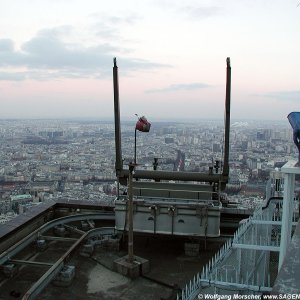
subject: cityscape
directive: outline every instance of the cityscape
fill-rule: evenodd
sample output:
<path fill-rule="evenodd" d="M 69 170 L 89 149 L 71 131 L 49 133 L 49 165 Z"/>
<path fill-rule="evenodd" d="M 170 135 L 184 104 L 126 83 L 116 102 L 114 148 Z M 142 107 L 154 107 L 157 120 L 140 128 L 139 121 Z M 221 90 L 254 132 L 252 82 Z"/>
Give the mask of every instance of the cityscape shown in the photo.
<path fill-rule="evenodd" d="M 115 163 L 114 124 L 108 121 L 82 120 L 23 120 L 1 120 L 0 139 L 0 198 L 0 222 L 4 223 L 34 206 L 49 200 L 62 199 L 106 202 L 112 204 L 118 192 L 118 186 L 114 169 Z M 292 139 L 292 131 L 287 122 L 277 121 L 232 121 L 230 136 L 230 173 L 225 195 L 227 199 L 239 206 L 253 209 L 266 198 L 266 185 L 274 168 L 280 168 L 284 163 L 297 157 L 297 150 Z M 138 133 L 136 147 L 138 168 L 152 170 L 155 158 L 158 170 L 184 171 L 208 173 L 218 160 L 222 168 L 224 134 L 224 125 L 222 121 L 212 121 L 204 120 L 197 122 L 153 122 L 149 133 Z M 134 122 L 123 122 L 122 127 L 122 147 L 124 158 L 124 167 L 134 160 Z M 127 187 L 120 186 L 121 191 Z"/>
<path fill-rule="evenodd" d="M 2 5 L 0 13 L 0 87 L 1 97 L 0 126 L 0 299 L 81 300 L 115 299 L 119 300 L 274 299 L 300 299 L 300 164 L 299 59 L 300 43 L 298 39 L 300 0 L 276 1 L 197 1 L 193 0 L 109 1 L 11 1 Z"/>

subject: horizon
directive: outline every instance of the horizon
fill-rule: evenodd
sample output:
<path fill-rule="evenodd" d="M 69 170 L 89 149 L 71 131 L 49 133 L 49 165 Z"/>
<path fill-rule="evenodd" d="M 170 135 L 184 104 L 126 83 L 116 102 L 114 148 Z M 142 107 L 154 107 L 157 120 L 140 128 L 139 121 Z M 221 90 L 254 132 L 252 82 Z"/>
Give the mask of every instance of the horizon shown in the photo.
<path fill-rule="evenodd" d="M 0 121 L 72 121 L 77 122 L 84 121 L 89 122 L 87 121 L 96 122 L 105 122 L 114 123 L 114 116 L 109 117 L 65 117 L 55 118 L 57 117 L 49 118 L 8 118 L 1 118 L 0 116 Z M 156 122 L 161 123 L 186 123 L 209 122 L 224 122 L 224 119 L 218 118 L 201 118 L 197 119 L 191 118 L 176 118 L 172 119 L 164 118 L 154 118 L 149 120 L 151 124 Z M 285 123 L 289 124 L 287 118 L 286 120 L 282 119 L 276 119 L 272 120 L 268 119 L 264 120 L 265 119 L 239 119 L 231 118 L 230 122 L 231 124 L 238 123 L 256 122 L 258 121 L 264 123 L 270 123 L 274 122 Z M 129 123 L 136 124 L 136 118 L 132 117 L 124 117 L 120 119 L 121 123 L 126 122 L 124 123 Z"/>

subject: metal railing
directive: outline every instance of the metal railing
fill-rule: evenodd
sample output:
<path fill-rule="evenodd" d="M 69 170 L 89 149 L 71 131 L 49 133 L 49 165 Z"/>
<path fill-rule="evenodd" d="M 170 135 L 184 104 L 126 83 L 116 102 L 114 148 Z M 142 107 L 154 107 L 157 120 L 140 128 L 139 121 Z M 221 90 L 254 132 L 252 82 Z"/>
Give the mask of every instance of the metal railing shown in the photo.
<path fill-rule="evenodd" d="M 104 227 L 88 230 L 90 231 L 85 232 L 77 230 L 81 235 L 78 239 L 67 239 L 74 242 L 66 252 L 53 264 L 48 264 L 49 268 L 39 280 L 33 284 L 29 290 L 25 294 L 22 299 L 34 299 L 55 277 L 62 269 L 68 261 L 69 257 L 75 252 L 85 239 L 100 235 L 106 236 L 115 234 L 115 227 Z M 58 225 L 65 225 L 71 222 L 86 220 L 114 220 L 115 218 L 113 213 L 91 213 L 87 214 L 81 214 L 64 217 L 48 222 L 11 247 L 0 255 L 0 265 L 10 262 L 14 263 L 13 257 L 33 242 L 40 238 L 48 238 L 52 239 L 52 237 L 43 236 L 43 234 Z M 17 260 L 18 263 L 34 264 L 34 262 L 28 261 L 21 262 L 23 261 Z M 66 240 L 66 238 L 58 238 L 61 240 Z"/>
<path fill-rule="evenodd" d="M 177 300 L 188 300 L 197 299 L 198 294 L 225 294 L 227 295 L 239 293 L 240 295 L 247 294 L 260 294 L 271 291 L 278 272 L 278 267 L 280 244 L 280 234 L 282 215 L 282 198 L 277 197 L 270 200 L 267 207 L 261 207 L 248 219 L 242 223 L 234 235 L 233 239 L 228 240 L 203 269 L 201 273 L 196 274 L 192 280 L 182 289 L 181 293 L 177 295 Z M 299 205 L 299 201 L 295 199 L 292 224 L 296 226 L 299 216 L 298 209 Z"/>

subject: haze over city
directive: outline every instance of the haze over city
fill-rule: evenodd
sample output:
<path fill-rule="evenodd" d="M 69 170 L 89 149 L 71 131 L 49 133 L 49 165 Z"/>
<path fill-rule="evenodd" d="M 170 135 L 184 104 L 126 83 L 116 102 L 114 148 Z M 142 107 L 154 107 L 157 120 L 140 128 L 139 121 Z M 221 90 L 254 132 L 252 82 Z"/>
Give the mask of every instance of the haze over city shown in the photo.
<path fill-rule="evenodd" d="M 231 57 L 232 73 L 232 107 L 231 114 L 233 119 L 248 119 L 285 120 L 288 113 L 299 109 L 300 95 L 298 71 L 300 67 L 300 7 L 298 0 L 256 0 L 170 1 L 164 0 L 138 1 L 130 0 L 124 1 L 68 0 L 62 1 L 38 0 L 0 1 L 0 81 L 1 107 L 0 118 L 113 118 L 112 70 L 113 57 L 117 57 L 119 69 L 121 112 L 123 119 L 134 119 L 134 113 L 145 114 L 150 119 L 182 119 L 223 118 L 225 93 L 226 57 Z"/>

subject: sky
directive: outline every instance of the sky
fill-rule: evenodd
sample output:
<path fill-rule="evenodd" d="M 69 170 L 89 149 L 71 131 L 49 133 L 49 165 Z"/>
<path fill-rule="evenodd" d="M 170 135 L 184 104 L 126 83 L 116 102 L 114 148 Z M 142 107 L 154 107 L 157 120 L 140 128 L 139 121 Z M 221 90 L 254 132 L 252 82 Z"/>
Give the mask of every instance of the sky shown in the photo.
<path fill-rule="evenodd" d="M 121 119 L 135 120 L 135 114 L 144 115 L 150 120 L 205 119 L 222 119 L 224 115 L 226 72 L 226 58 L 230 56 L 232 72 L 231 119 L 285 120 L 290 111 L 300 111 L 300 0 L 109 0 L 0 0 L 0 118 L 83 118 L 108 119 L 113 117 L 113 85 L 112 76 L 113 58 L 117 57 L 119 72 Z"/>

